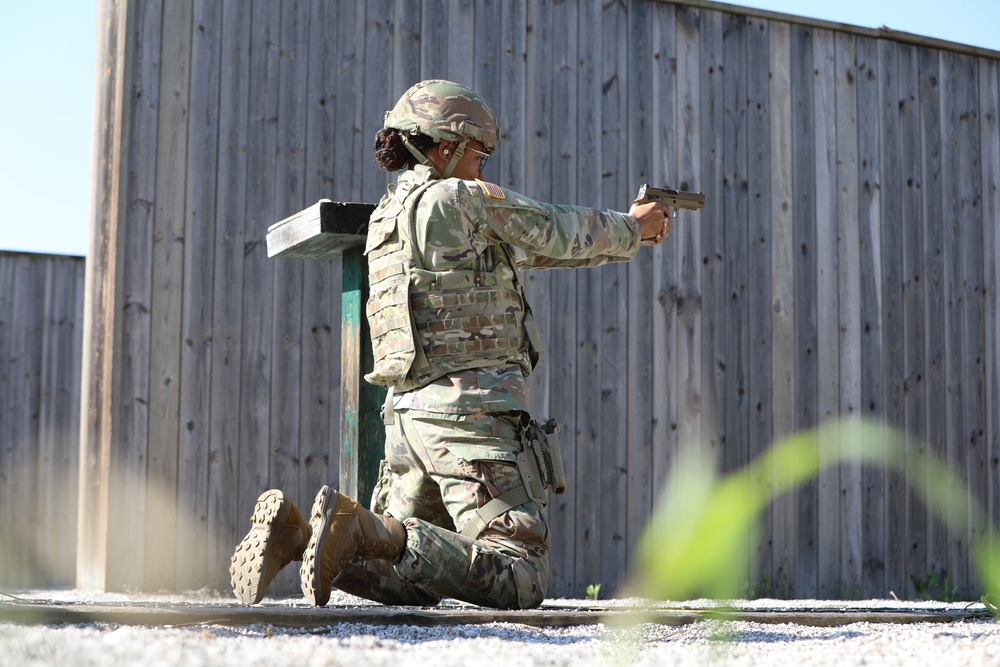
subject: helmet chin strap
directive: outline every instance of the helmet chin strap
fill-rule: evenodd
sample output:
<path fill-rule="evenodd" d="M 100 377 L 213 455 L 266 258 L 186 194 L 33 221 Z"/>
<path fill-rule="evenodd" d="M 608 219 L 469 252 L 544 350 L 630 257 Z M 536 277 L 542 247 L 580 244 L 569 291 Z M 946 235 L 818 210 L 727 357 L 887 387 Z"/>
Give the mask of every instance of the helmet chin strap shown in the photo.
<path fill-rule="evenodd" d="M 464 154 L 465 149 L 469 140 L 465 140 L 458 144 L 442 178 L 450 178 L 458 164 Z"/>
<path fill-rule="evenodd" d="M 420 152 L 410 141 L 405 134 L 401 134 L 403 143 L 406 148 L 420 164 L 428 167 L 434 176 L 440 179 L 442 177 L 440 173 L 428 157 Z"/>

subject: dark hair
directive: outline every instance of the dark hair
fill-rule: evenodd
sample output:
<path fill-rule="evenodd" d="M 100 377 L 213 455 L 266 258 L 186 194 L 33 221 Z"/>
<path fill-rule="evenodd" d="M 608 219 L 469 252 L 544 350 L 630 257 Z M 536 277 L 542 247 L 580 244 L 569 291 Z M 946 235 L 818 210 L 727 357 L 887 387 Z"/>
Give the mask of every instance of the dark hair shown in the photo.
<path fill-rule="evenodd" d="M 378 131 L 375 136 L 374 146 L 375 150 L 374 158 L 377 165 L 382 169 L 388 172 L 392 172 L 407 168 L 412 168 L 417 162 L 416 158 L 409 152 L 403 142 L 403 138 L 399 130 L 391 128 L 385 128 Z M 422 134 L 410 134 L 408 137 L 411 144 L 422 153 L 436 144 L 434 140 Z"/>

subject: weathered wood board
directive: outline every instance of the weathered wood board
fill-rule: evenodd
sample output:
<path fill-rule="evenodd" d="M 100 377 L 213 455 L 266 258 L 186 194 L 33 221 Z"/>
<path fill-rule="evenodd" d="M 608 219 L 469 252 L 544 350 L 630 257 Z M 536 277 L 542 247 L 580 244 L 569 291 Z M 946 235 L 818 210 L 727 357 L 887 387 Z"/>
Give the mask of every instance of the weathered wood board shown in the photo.
<path fill-rule="evenodd" d="M 335 202 L 325 199 L 269 227 L 266 239 L 268 258 L 307 259 L 334 259 L 342 257 L 346 250 L 364 245 L 369 217 L 375 208 L 375 204 Z"/>

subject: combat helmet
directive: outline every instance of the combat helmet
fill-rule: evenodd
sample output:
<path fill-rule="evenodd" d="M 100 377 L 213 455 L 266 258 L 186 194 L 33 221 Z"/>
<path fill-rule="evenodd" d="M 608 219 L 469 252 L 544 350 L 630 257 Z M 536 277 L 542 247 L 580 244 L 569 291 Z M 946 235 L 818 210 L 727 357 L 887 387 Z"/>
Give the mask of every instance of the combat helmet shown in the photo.
<path fill-rule="evenodd" d="M 406 149 L 423 164 L 433 167 L 429 159 L 418 151 L 408 139 L 408 135 L 421 134 L 440 142 L 459 142 L 444 174 L 439 176 L 446 178 L 450 177 L 462 156 L 469 141 L 474 139 L 482 142 L 487 153 L 491 154 L 495 152 L 499 134 L 495 115 L 489 103 L 479 94 L 466 86 L 446 80 L 435 79 L 423 81 L 414 85 L 405 92 L 393 108 L 385 114 L 384 128 L 400 130 Z"/>

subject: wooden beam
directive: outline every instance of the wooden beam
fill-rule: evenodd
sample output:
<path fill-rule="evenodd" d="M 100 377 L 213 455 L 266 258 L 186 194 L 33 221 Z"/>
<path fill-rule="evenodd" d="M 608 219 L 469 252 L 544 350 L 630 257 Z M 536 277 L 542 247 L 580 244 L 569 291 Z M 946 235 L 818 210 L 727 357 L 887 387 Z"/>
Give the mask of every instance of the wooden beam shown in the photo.
<path fill-rule="evenodd" d="M 279 257 L 293 259 L 328 259 L 341 258 L 346 250 L 365 245 L 369 217 L 375 208 L 375 204 L 333 202 L 323 198 L 312 206 L 271 226 L 266 237 L 268 258 Z"/>
<path fill-rule="evenodd" d="M 846 23 L 789 14 L 711 0 L 655 0 L 653 1 L 769 20 L 785 22 L 789 24 L 835 31 L 835 32 L 879 39 L 887 39 L 904 44 L 910 44 L 925 48 L 931 48 L 994 59 L 1000 58 L 1000 52 L 990 49 L 896 30 L 884 25 L 878 28 L 864 27 Z"/>
<path fill-rule="evenodd" d="M 173 627 L 209 624 L 233 627 L 260 625 L 314 629 L 345 623 L 392 626 L 442 627 L 503 622 L 538 628 L 566 627 L 604 623 L 618 625 L 644 623 L 678 626 L 707 621 L 739 621 L 766 624 L 790 624 L 813 627 L 837 627 L 858 623 L 949 623 L 968 619 L 987 620 L 993 617 L 980 607 L 965 611 L 943 608 L 829 608 L 819 607 L 755 608 L 680 607 L 666 608 L 658 606 L 610 607 L 598 602 L 588 606 L 566 605 L 557 600 L 547 601 L 540 609 L 518 610 L 497 610 L 472 607 L 446 608 L 423 608 L 370 605 L 333 605 L 323 608 L 305 608 L 269 603 L 249 607 L 232 604 L 91 602 L 60 604 L 36 600 L 0 602 L 0 621 L 31 625 L 83 624 L 104 623 L 158 627 Z"/>

